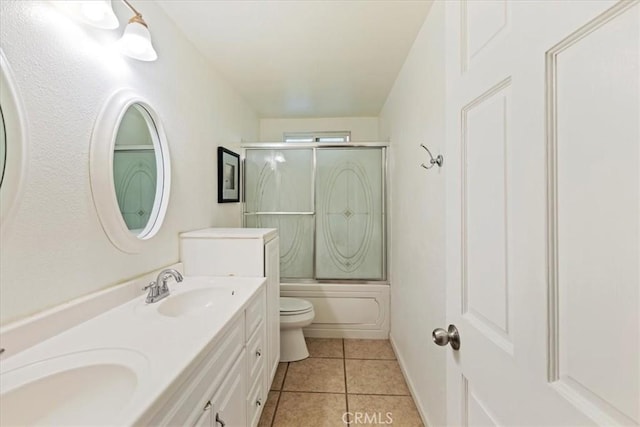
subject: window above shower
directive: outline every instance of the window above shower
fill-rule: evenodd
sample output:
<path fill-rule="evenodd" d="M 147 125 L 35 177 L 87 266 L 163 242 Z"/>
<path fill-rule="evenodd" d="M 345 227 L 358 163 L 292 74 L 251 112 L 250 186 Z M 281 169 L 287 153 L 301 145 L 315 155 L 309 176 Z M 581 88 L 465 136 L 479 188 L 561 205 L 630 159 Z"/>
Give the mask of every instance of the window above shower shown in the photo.
<path fill-rule="evenodd" d="M 351 131 L 323 131 L 321 132 L 286 132 L 283 136 L 283 141 L 286 143 L 347 143 L 351 141 Z"/>

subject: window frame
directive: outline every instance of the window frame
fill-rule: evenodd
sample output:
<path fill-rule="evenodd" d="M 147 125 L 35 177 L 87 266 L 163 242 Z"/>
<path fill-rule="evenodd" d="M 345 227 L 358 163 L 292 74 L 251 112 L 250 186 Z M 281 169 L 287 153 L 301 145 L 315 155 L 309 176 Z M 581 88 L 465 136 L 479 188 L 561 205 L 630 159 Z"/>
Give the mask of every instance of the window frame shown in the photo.
<path fill-rule="evenodd" d="M 325 143 L 329 144 L 342 143 L 351 143 L 351 131 L 319 131 L 317 132 L 283 132 L 283 142 L 288 143 Z"/>

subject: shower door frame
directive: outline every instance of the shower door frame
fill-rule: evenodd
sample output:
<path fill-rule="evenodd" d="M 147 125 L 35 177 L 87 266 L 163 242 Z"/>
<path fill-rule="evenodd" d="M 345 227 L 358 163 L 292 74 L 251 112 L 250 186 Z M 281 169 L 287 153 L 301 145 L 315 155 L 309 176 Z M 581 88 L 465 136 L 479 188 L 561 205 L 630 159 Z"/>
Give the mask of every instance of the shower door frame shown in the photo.
<path fill-rule="evenodd" d="M 241 192 L 241 203 L 242 227 L 246 227 L 246 215 L 264 216 L 269 215 L 310 215 L 314 218 L 313 235 L 313 250 L 312 254 L 313 278 L 281 278 L 281 283 L 313 284 L 317 283 L 372 284 L 388 284 L 387 227 L 388 173 L 388 158 L 387 151 L 390 144 L 382 142 L 317 143 L 286 143 L 282 142 L 274 143 L 242 143 L 241 148 L 242 179 Z M 353 149 L 355 148 L 381 148 L 382 160 L 381 164 L 382 178 L 381 186 L 382 199 L 381 203 L 382 237 L 382 279 L 378 280 L 346 279 L 317 279 L 316 260 L 317 228 L 317 211 L 316 188 L 317 164 L 317 149 Z M 307 212 L 255 212 L 247 213 L 246 208 L 246 149 L 268 151 L 277 150 L 312 149 L 312 162 L 313 166 L 312 177 L 312 195 L 313 211 Z"/>

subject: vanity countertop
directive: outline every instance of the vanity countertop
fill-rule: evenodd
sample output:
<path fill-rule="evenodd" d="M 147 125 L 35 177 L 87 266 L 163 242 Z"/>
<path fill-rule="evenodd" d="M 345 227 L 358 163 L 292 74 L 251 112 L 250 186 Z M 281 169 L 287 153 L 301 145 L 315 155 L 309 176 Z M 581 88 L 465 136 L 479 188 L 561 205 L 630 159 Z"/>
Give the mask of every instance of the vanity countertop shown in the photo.
<path fill-rule="evenodd" d="M 134 299 L 10 357 L 0 361 L 0 389 L 2 406 L 0 424 L 7 425 L 13 423 L 4 409 L 11 408 L 16 415 L 16 404 L 25 408 L 17 413 L 26 417 L 20 424 L 48 424 L 48 419 L 37 418 L 39 412 L 52 412 L 33 410 L 40 405 L 49 405 L 56 408 L 56 419 L 68 424 L 134 425 L 155 413 L 157 404 L 176 389 L 182 375 L 195 365 L 201 356 L 214 347 L 224 334 L 227 326 L 240 316 L 248 303 L 265 283 L 265 278 L 221 277 L 185 277 L 182 283 L 170 282 L 171 295 L 154 304 L 146 304 L 143 296 Z M 91 405 L 91 399 L 102 402 L 96 407 Z M 20 391 L 19 386 L 29 384 Z"/>

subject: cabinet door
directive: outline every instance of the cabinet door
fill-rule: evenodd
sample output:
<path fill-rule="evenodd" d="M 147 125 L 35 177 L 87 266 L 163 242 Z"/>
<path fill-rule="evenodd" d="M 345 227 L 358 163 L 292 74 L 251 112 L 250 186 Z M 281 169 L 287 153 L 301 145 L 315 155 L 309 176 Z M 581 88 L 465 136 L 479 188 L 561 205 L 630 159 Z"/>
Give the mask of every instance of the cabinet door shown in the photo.
<path fill-rule="evenodd" d="M 246 398 L 247 394 L 246 387 L 246 352 L 243 350 L 224 380 L 222 384 L 218 389 L 211 400 L 215 408 L 214 423 L 213 425 L 217 427 L 244 427 L 247 425 L 246 416 Z"/>
<path fill-rule="evenodd" d="M 213 414 L 212 405 L 209 401 L 204 409 L 202 413 L 194 425 L 194 427 L 214 427 L 214 421 Z"/>
<path fill-rule="evenodd" d="M 280 359 L 280 310 L 279 306 L 280 290 L 280 271 L 279 238 L 277 237 L 265 244 L 265 276 L 267 279 L 267 313 L 266 318 L 268 349 L 267 368 L 265 371 L 267 378 L 266 385 L 269 389 Z"/>

